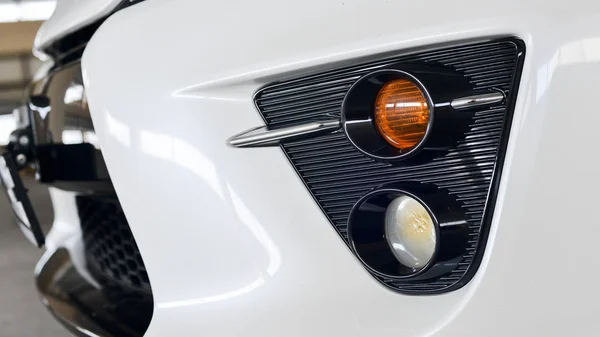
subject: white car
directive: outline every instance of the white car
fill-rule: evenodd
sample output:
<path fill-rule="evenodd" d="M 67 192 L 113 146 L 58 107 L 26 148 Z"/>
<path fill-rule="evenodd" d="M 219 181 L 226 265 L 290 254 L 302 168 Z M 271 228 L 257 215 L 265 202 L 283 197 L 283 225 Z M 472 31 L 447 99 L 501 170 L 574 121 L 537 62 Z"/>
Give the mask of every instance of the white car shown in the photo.
<path fill-rule="evenodd" d="M 49 61 L 31 86 L 27 124 L 16 135 L 5 157 L 4 181 L 26 233 L 46 251 L 35 272 L 43 304 L 68 328 L 82 336 L 244 336 L 248 337 L 313 336 L 576 336 L 597 334 L 600 222 L 594 215 L 600 188 L 598 152 L 600 116 L 593 102 L 600 88 L 600 1 L 389 1 L 331 0 L 285 1 L 101 0 L 87 1 L 59 0 L 55 13 L 37 33 L 35 52 Z M 35 165 L 40 183 L 49 184 L 55 212 L 54 227 L 44 239 L 15 171 L 30 163 Z"/>

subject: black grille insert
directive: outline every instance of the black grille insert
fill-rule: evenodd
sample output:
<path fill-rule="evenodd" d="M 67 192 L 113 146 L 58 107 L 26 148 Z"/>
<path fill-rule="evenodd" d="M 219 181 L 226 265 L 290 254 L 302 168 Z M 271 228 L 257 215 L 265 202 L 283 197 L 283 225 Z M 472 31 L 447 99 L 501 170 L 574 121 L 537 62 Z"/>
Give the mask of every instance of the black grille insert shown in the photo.
<path fill-rule="evenodd" d="M 77 196 L 77 205 L 80 217 L 86 256 L 86 261 L 90 270 L 104 286 L 117 286 L 147 292 L 151 291 L 147 272 L 140 253 L 134 239 L 118 199 L 113 196 Z"/>
<path fill-rule="evenodd" d="M 350 210 L 360 198 L 378 186 L 393 182 L 415 181 L 433 185 L 457 197 L 466 213 L 470 231 L 470 246 L 455 270 L 447 274 L 426 282 L 406 281 L 375 276 L 384 284 L 394 289 L 409 293 L 436 293 L 458 288 L 465 284 L 475 272 L 480 261 L 487 237 L 512 113 L 524 50 L 523 42 L 513 39 L 499 39 L 416 52 L 280 82 L 263 88 L 255 95 L 255 103 L 268 127 L 282 127 L 339 117 L 344 96 L 351 86 L 362 76 L 376 70 L 394 66 L 401 69 L 403 64 L 413 66 L 426 64 L 446 67 L 464 76 L 472 85 L 473 91 L 502 90 L 508 99 L 504 102 L 477 110 L 464 139 L 444 155 L 423 163 L 402 162 L 396 165 L 372 159 L 358 151 L 341 131 L 304 140 L 284 143 L 281 147 L 320 207 L 344 240 L 348 243 L 347 227 Z"/>

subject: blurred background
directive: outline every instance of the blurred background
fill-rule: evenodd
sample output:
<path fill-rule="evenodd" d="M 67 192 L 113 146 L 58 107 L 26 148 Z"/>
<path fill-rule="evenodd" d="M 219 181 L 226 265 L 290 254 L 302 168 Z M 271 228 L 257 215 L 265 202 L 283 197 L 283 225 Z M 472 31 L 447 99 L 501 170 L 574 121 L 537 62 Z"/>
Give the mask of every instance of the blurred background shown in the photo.
<path fill-rule="evenodd" d="M 0 336 L 13 337 L 69 336 L 68 332 L 56 322 L 40 303 L 33 279 L 34 268 L 42 252 L 27 241 L 18 228 L 9 203 L 4 194 L 0 194 Z M 26 90 L 41 62 L 32 55 L 32 47 L 36 32 L 40 26 L 53 12 L 56 1 L 44 0 L 0 0 L 0 145 L 7 145 L 9 134 L 16 128 L 15 110 L 23 106 Z M 39 184 L 32 184 L 33 180 L 32 171 L 23 172 L 24 181 L 29 191 L 29 195 L 41 223 L 45 230 L 49 230 L 53 217 L 52 209 L 47 188 Z"/>
<path fill-rule="evenodd" d="M 16 108 L 23 104 L 24 95 L 27 87 L 40 64 L 39 60 L 32 55 L 32 48 L 35 35 L 42 22 L 50 16 L 54 9 L 55 1 L 21 0 L 0 0 L 0 144 L 6 144 L 10 133 L 15 127 L 15 119 L 10 116 Z"/>

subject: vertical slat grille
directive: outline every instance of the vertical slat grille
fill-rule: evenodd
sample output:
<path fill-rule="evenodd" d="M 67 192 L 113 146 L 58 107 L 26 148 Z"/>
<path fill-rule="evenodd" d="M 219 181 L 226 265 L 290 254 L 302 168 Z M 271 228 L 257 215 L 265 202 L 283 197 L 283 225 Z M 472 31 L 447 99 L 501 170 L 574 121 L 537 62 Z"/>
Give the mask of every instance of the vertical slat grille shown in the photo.
<path fill-rule="evenodd" d="M 282 148 L 321 208 L 343 238 L 348 242 L 347 230 L 348 216 L 353 205 L 369 191 L 385 183 L 407 181 L 416 181 L 433 184 L 456 196 L 467 214 L 470 230 L 470 246 L 467 253 L 454 271 L 429 283 L 415 283 L 379 278 L 391 287 L 407 290 L 440 290 L 451 286 L 463 277 L 473 259 L 477 246 L 489 193 L 500 148 L 500 141 L 507 118 L 507 103 L 503 102 L 494 106 L 483 108 L 477 111 L 463 140 L 443 156 L 422 164 L 402 164 L 398 165 L 377 161 L 361 153 L 349 141 L 342 131 L 305 140 L 285 143 Z M 511 40 L 498 40 L 453 47 L 400 56 L 282 82 L 266 87 L 256 95 L 256 104 L 267 124 L 272 127 L 288 126 L 340 116 L 342 100 L 351 85 L 362 76 L 372 71 L 400 64 L 435 64 L 451 68 L 463 74 L 474 87 L 474 91 L 492 89 L 504 91 L 507 97 L 511 97 L 513 82 L 518 65 L 518 46 Z"/>

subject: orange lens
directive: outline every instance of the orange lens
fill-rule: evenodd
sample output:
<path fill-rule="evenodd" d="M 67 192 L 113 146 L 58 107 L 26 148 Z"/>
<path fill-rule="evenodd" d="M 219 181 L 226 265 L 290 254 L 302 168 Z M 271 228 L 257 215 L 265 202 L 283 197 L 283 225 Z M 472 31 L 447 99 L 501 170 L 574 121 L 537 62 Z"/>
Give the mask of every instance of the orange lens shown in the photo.
<path fill-rule="evenodd" d="M 415 84 L 408 80 L 402 79 L 397 79 L 385 83 L 380 90 L 376 98 L 375 107 L 375 123 L 379 131 L 386 141 L 393 146 L 404 151 L 408 151 L 418 145 L 424 137 L 428 126 L 430 116 L 428 104 L 424 94 Z"/>

